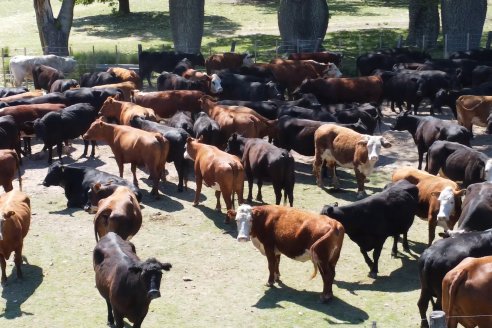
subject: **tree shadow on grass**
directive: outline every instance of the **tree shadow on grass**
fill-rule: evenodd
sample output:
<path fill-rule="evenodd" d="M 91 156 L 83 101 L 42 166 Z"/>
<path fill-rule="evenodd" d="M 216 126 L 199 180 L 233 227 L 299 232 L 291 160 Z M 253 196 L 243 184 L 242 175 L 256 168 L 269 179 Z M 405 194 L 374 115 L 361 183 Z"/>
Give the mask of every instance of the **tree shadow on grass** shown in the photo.
<path fill-rule="evenodd" d="M 331 1 L 329 4 L 329 8 L 330 12 L 334 15 L 366 16 L 376 16 L 379 14 L 371 14 L 364 10 L 365 8 L 370 7 L 378 7 L 382 8 L 386 7 L 393 8 L 408 8 L 408 0 L 366 0 L 357 2 L 351 1 Z"/>
<path fill-rule="evenodd" d="M 199 204 L 196 208 L 202 212 L 208 219 L 212 220 L 216 227 L 220 229 L 225 234 L 229 234 L 231 237 L 236 238 L 237 231 L 235 222 L 232 219 L 229 224 L 225 223 L 226 214 L 224 209 L 220 212 L 212 208 L 207 207 L 203 204 Z"/>
<path fill-rule="evenodd" d="M 82 208 L 74 207 L 66 207 L 66 208 L 59 210 L 53 211 L 49 211 L 49 214 L 54 214 L 63 216 L 67 216 L 74 217 L 74 215 L 73 214 L 78 211 L 83 211 L 83 209 Z"/>
<path fill-rule="evenodd" d="M 326 318 L 325 320 L 330 324 L 344 323 L 349 324 L 358 324 L 364 322 L 369 318 L 368 314 L 364 311 L 345 302 L 339 298 L 335 297 L 326 304 L 320 303 L 319 298 L 319 293 L 308 291 L 302 291 L 296 290 L 280 282 L 279 287 L 274 286 L 266 290 L 264 294 L 253 307 L 260 309 L 269 309 L 283 307 L 277 303 L 284 301 L 294 303 L 305 308 L 323 313 L 336 319 L 336 321 Z"/>
<path fill-rule="evenodd" d="M 22 264 L 22 270 L 24 278 L 20 281 L 13 272 L 8 276 L 7 285 L 2 290 L 2 298 L 6 300 L 6 307 L 4 313 L 0 314 L 0 318 L 2 317 L 6 319 L 14 319 L 23 315 L 33 315 L 33 313 L 24 312 L 20 309 L 22 305 L 35 291 L 39 287 L 43 280 L 43 269 L 37 266 L 29 264 Z M 14 266 L 12 271 L 16 271 L 15 266 Z"/>

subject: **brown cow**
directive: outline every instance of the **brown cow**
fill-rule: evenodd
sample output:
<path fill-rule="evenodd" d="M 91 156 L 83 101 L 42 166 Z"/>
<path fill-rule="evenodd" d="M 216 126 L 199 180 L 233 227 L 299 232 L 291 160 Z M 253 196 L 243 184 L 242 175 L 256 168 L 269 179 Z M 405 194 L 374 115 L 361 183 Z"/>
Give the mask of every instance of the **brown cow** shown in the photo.
<path fill-rule="evenodd" d="M 94 121 L 83 137 L 84 139 L 104 141 L 108 143 L 114 154 L 119 170 L 119 176 L 123 178 L 123 167 L 124 163 L 131 163 L 131 169 L 133 176 L 133 184 L 138 188 L 138 181 L 136 175 L 136 168 L 140 165 L 145 166 L 149 172 L 153 183 L 151 194 L 158 198 L 158 183 L 164 172 L 165 165 L 169 150 L 169 142 L 160 134 L 145 131 L 128 126 L 123 126 L 105 123 L 99 119 Z"/>
<path fill-rule="evenodd" d="M 388 148 L 392 145 L 381 136 L 372 136 L 358 133 L 348 128 L 339 126 L 335 124 L 324 124 L 317 129 L 314 134 L 315 152 L 315 160 L 313 164 L 313 174 L 315 175 L 318 186 L 323 187 L 323 182 L 320 173 L 323 161 L 326 161 L 327 165 L 331 170 L 333 187 L 338 190 L 339 187 L 335 169 L 337 165 L 348 168 L 353 168 L 355 172 L 358 188 L 358 199 L 365 196 L 364 184 L 366 179 L 372 172 L 376 163 L 379 158 L 381 147 Z"/>
<path fill-rule="evenodd" d="M 237 240 L 241 242 L 252 240 L 253 244 L 261 253 L 267 257 L 269 271 L 268 286 L 273 286 L 274 282 L 280 282 L 279 262 L 282 253 L 292 259 L 304 262 L 310 260 L 314 263 L 314 271 L 310 279 L 315 277 L 319 268 L 323 283 L 323 291 L 320 297 L 323 302 L 330 300 L 333 296 L 332 286 L 335 275 L 335 267 L 340 255 L 345 231 L 342 225 L 337 221 L 326 216 L 286 207 L 275 205 L 269 205 L 252 207 L 245 204 L 238 207 L 237 215 L 231 210 L 228 215 L 236 217 L 238 232 Z"/>
<path fill-rule="evenodd" d="M 94 230 L 96 241 L 110 231 L 114 232 L 124 239 L 127 240 L 131 239 L 140 229 L 142 222 L 142 216 L 140 206 L 133 192 L 128 187 L 122 186 L 118 186 L 114 192 L 106 198 L 100 200 L 98 204 L 98 210 L 94 218 Z M 97 192 L 101 185 L 97 184 L 92 187 Z"/>
<path fill-rule="evenodd" d="M 197 113 L 201 111 L 199 99 L 205 95 L 203 92 L 190 90 L 176 90 L 152 92 L 142 92 L 138 90 L 134 90 L 132 93 L 132 102 L 144 107 L 152 108 L 159 119 L 164 118 L 168 118 L 174 115 L 178 111 L 189 111 L 193 113 Z"/>
<path fill-rule="evenodd" d="M 293 53 L 289 54 L 288 59 L 291 60 L 312 60 L 316 61 L 320 63 L 333 63 L 338 66 L 340 65 L 344 54 L 327 51 L 322 52 L 299 53 Z"/>
<path fill-rule="evenodd" d="M 222 54 L 216 54 L 212 55 L 206 59 L 205 64 L 207 74 L 211 74 L 218 71 L 225 69 L 237 69 L 243 66 L 249 66 L 253 64 L 252 56 L 247 53 L 240 54 L 227 52 Z"/>
<path fill-rule="evenodd" d="M 35 65 L 32 70 L 32 74 L 33 78 L 34 86 L 35 89 L 43 89 L 47 91 L 50 91 L 52 85 L 56 80 L 60 79 L 64 79 L 64 73 L 52 67 L 44 65 Z"/>
<path fill-rule="evenodd" d="M 123 68 L 119 67 L 112 67 L 108 68 L 107 73 L 109 73 L 115 76 L 120 80 L 123 82 L 129 81 L 134 83 L 138 89 L 141 89 L 143 85 L 142 81 L 139 75 L 133 70 Z"/>
<path fill-rule="evenodd" d="M 250 108 L 242 106 L 236 106 L 218 105 L 211 96 L 205 96 L 200 99 L 201 109 L 219 124 L 223 137 L 222 143 L 225 143 L 234 132 L 247 138 L 262 138 L 266 136 L 273 137 L 275 133 L 276 120 L 269 120 Z"/>
<path fill-rule="evenodd" d="M 76 79 L 58 79 L 52 83 L 49 91 L 50 93 L 57 92 L 63 92 L 71 89 L 80 88 L 80 86 Z"/>
<path fill-rule="evenodd" d="M 460 322 L 465 328 L 482 327 L 492 327 L 492 302 L 490 298 L 492 291 L 492 255 L 479 258 L 469 257 L 460 262 L 457 266 L 446 274 L 442 282 L 442 308 L 448 318 L 447 325 L 448 328 L 456 328 Z"/>
<path fill-rule="evenodd" d="M 23 241 L 29 230 L 31 216 L 30 201 L 27 195 L 20 191 L 14 190 L 0 196 L 0 263 L 2 272 L 1 283 L 3 287 L 6 283 L 7 279 L 6 272 L 6 261 L 12 252 L 15 252 L 14 260 L 18 278 L 23 278 L 21 267 L 22 261 L 22 255 Z"/>
<path fill-rule="evenodd" d="M 168 263 L 162 263 L 154 258 L 150 258 L 143 262 L 136 256 L 135 247 L 132 243 L 125 241 L 115 233 L 111 232 L 100 239 L 93 252 L 93 262 L 96 286 L 100 294 L 106 301 L 108 313 L 108 323 L 109 327 L 124 328 L 124 317 L 134 323 L 133 327 L 140 327 L 148 312 L 149 305 L 152 300 L 161 296 L 159 289 L 163 270 L 169 271 L 172 266 Z"/>
<path fill-rule="evenodd" d="M 108 97 L 103 104 L 99 113 L 107 119 L 114 119 L 118 122 L 116 123 L 130 126 L 130 122 L 132 118 L 136 116 L 141 117 L 147 120 L 156 121 L 156 116 L 154 111 L 150 108 L 143 107 L 130 102 L 116 100 L 112 97 Z"/>
<path fill-rule="evenodd" d="M 186 145 L 185 158 L 190 159 L 194 161 L 194 169 L 196 181 L 196 188 L 195 197 L 193 205 L 198 206 L 203 181 L 207 186 L 216 190 L 215 194 L 217 201 L 215 209 L 221 211 L 220 196 L 222 192 L 227 211 L 234 208 L 234 193 L 238 194 L 238 204 L 243 204 L 244 169 L 239 158 L 222 151 L 216 147 L 200 143 L 201 139 L 197 140 L 189 137 Z M 229 223 L 230 217 L 226 215 L 225 223 Z"/>
<path fill-rule="evenodd" d="M 17 154 L 14 150 L 8 149 L 0 149 L 0 183 L 3 187 L 5 192 L 10 192 L 13 188 L 12 181 L 14 180 L 16 172 L 18 175 L 19 185 L 19 189 L 22 190 L 22 181 L 20 169 L 20 160 Z"/>
<path fill-rule="evenodd" d="M 124 81 L 126 82 L 122 82 L 113 84 L 107 84 L 103 85 L 93 86 L 92 89 L 98 89 L 113 88 L 121 90 L 123 94 L 123 100 L 126 101 L 130 101 L 131 99 L 132 91 L 137 89 L 137 85 L 133 82 L 129 81 Z"/>
<path fill-rule="evenodd" d="M 15 95 L 0 98 L 0 102 L 6 102 L 6 103 L 15 101 L 20 100 L 25 100 L 41 96 L 44 94 L 44 90 L 34 90 L 32 91 L 31 91 Z"/>
<path fill-rule="evenodd" d="M 465 95 L 458 98 L 456 102 L 457 116 L 458 123 L 466 128 L 471 132 L 473 124 L 483 127 L 487 127 L 487 133 L 492 133 L 491 125 L 492 123 L 492 96 L 481 96 Z"/>
<path fill-rule="evenodd" d="M 452 230 L 461 215 L 461 207 L 462 203 L 461 196 L 463 196 L 466 190 L 461 190 L 456 183 L 448 179 L 432 175 L 424 171 L 409 167 L 406 167 L 395 170 L 392 176 L 392 181 L 395 182 L 404 179 L 416 185 L 419 190 L 419 203 L 416 214 L 420 218 L 428 221 L 429 226 L 428 239 L 428 246 L 431 245 L 435 237 L 435 231 L 438 224 L 446 230 Z"/>

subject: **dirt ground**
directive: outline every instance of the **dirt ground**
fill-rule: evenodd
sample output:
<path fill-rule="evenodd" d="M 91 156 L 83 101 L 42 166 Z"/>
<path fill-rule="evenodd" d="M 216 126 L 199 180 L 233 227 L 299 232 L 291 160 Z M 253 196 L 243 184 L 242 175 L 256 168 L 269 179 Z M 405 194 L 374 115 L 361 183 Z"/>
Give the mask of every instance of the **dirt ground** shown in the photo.
<path fill-rule="evenodd" d="M 176 193 L 177 176 L 172 164 L 167 164 L 168 181 L 161 185 L 162 198 L 155 202 L 149 195 L 149 183 L 144 172 L 137 172 L 143 192 L 143 227 L 132 240 L 141 259 L 152 257 L 172 263 L 172 271 L 164 273 L 161 286 L 162 298 L 153 301 L 143 327 L 320 327 L 335 325 L 371 327 L 373 322 L 377 322 L 377 327 L 418 327 L 420 323 L 417 307 L 419 288 L 416 260 L 425 247 L 427 232 L 426 223 L 416 218 L 409 235 L 411 254 L 402 252 L 396 260 L 390 257 L 391 240 L 387 241 L 380 260 L 380 274 L 376 280 L 367 277 L 368 269 L 356 245 L 346 236 L 338 265 L 334 288 L 335 298 L 328 304 L 318 303 L 318 297 L 322 287 L 321 277 L 309 280 L 313 268 L 310 262 L 302 263 L 283 257 L 280 267 L 284 284 L 271 288 L 265 286 L 268 275 L 267 261 L 250 243 L 241 244 L 236 241 L 236 226 L 223 224 L 224 215 L 214 211 L 215 201 L 213 190 L 204 186 L 199 207 L 192 207 L 195 184 L 190 182 L 188 191 Z M 25 240 L 24 253 L 26 261 L 23 267 L 25 277 L 23 281 L 17 279 L 12 261 L 8 262 L 8 285 L 1 290 L 0 307 L 0 325 L 12 327 L 100 327 L 106 324 L 106 304 L 95 287 L 92 263 L 92 251 L 95 245 L 92 220 L 93 216 L 79 209 L 67 209 L 63 190 L 59 187 L 44 188 L 41 183 L 47 172 L 46 159 L 25 159 L 23 169 L 24 191 L 30 196 L 33 214 L 31 228 Z M 297 156 L 294 206 L 318 213 L 323 205 L 337 201 L 342 204 L 354 200 L 356 188 L 352 170 L 340 170 L 342 193 L 318 188 L 311 173 L 312 158 Z M 392 148 L 383 150 L 383 157 L 367 185 L 368 194 L 379 191 L 390 180 L 391 172 L 397 167 L 408 165 L 416 166 L 417 152 L 409 133 L 388 131 L 394 116 L 385 110 L 383 133 L 393 144 Z M 64 157 L 65 163 L 94 167 L 114 174 L 118 172 L 111 151 L 107 145 L 100 145 L 96 151 L 96 159 L 78 159 L 82 151 L 81 141 L 76 139 L 71 157 Z M 478 134 L 473 142 L 475 147 L 491 156 L 491 137 Z M 264 198 L 267 203 L 273 203 L 274 197 L 271 185 L 265 185 Z M 123 177 L 132 178 L 128 164 Z M 39 142 L 33 148 L 34 152 L 41 150 Z"/>

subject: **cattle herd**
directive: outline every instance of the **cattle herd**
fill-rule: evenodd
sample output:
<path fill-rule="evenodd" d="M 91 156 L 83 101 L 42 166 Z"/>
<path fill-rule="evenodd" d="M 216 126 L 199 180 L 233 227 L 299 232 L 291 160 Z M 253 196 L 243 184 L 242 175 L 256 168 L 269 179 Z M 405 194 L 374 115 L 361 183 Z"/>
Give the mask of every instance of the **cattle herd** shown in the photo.
<path fill-rule="evenodd" d="M 358 77 L 343 77 L 337 66 L 341 64 L 342 55 L 330 52 L 291 54 L 288 59 L 277 58 L 268 63 L 254 63 L 249 54 L 226 53 L 213 55 L 206 59 L 200 54 L 177 54 L 169 52 L 142 52 L 139 56 L 139 72 L 116 67 L 104 72 L 85 73 L 80 79 L 65 79 L 75 65 L 74 59 L 54 56 L 16 56 L 9 61 L 15 87 L 0 89 L 0 180 L 6 193 L 0 196 L 0 260 L 3 286 L 7 281 L 5 261 L 13 251 L 18 277 L 22 277 L 22 246 L 30 225 L 30 199 L 22 190 L 21 168 L 23 160 L 31 160 L 31 137 L 42 141 L 47 152 L 49 169 L 42 185 L 63 187 L 68 207 L 80 207 L 94 214 L 94 233 L 97 244 L 92 253 L 96 285 L 107 304 L 109 324 L 123 327 L 125 317 L 139 327 L 147 314 L 151 300 L 160 296 L 162 270 L 168 271 L 173 267 L 154 258 L 140 260 L 130 239 L 143 226 L 140 202 L 149 197 L 159 199 L 159 183 L 166 180 L 165 164 L 173 161 L 178 177 L 177 192 L 184 191 L 192 171 L 196 182 L 194 205 L 199 205 L 202 184 L 215 190 L 217 210 L 221 211 L 221 195 L 225 204 L 224 222 L 236 221 L 238 242 L 251 241 L 268 260 L 268 286 L 280 281 L 279 263 L 281 254 L 300 261 L 313 261 L 315 276 L 319 270 L 323 282 L 322 301 L 333 299 L 332 285 L 345 234 L 359 246 L 372 278 L 377 279 L 379 258 L 386 238 L 393 237 L 392 255 L 396 257 L 399 238 L 405 251 L 409 250 L 407 235 L 416 215 L 428 222 L 428 246 L 418 261 L 421 289 L 418 305 L 423 327 L 427 327 L 426 314 L 429 302 L 447 313 L 449 327 L 456 327 L 458 321 L 467 327 L 492 327 L 491 302 L 487 296 L 492 284 L 492 171 L 492 159 L 471 147 L 472 125 L 485 127 L 488 134 L 492 131 L 492 51 L 484 49 L 455 53 L 448 59 L 432 59 L 427 53 L 403 48 L 362 54 L 357 60 Z M 334 190 L 341 188 L 336 167 L 354 169 L 358 200 L 344 206 L 326 205 L 316 214 L 295 208 L 295 159 L 290 150 L 306 156 L 314 156 L 312 179 L 322 188 L 328 170 Z M 383 101 L 391 102 L 391 109 L 400 108 L 392 130 L 409 131 L 418 151 L 418 168 L 402 167 L 396 169 L 386 187 L 380 192 L 367 196 L 365 187 L 384 148 L 394 147 L 381 133 Z M 95 157 L 97 141 L 109 145 L 117 165 L 119 176 L 91 168 L 63 164 L 63 145 L 80 136 L 84 139 L 84 158 L 92 143 L 90 157 Z M 254 180 L 258 187 L 256 200 L 262 202 L 263 181 L 272 182 L 276 205 L 251 206 Z M 150 194 L 141 195 L 137 167 L 148 174 L 152 187 Z M 459 124 L 431 116 L 448 105 Z M 143 93 L 143 80 L 151 87 L 152 72 L 157 72 L 157 91 Z M 123 179 L 124 166 L 131 164 L 132 182 Z M 21 86 L 25 78 L 33 78 L 34 91 Z M 424 104 L 430 105 L 430 116 L 418 115 Z M 444 227 L 441 239 L 435 241 L 437 225 Z M 244 180 L 248 182 L 247 198 L 243 198 Z M 18 178 L 20 188 L 14 190 L 12 181 Z M 54 145 L 59 160 L 52 163 Z M 196 70 L 197 66 L 206 67 L 206 72 Z M 484 307 L 474 306 L 478 298 Z"/>

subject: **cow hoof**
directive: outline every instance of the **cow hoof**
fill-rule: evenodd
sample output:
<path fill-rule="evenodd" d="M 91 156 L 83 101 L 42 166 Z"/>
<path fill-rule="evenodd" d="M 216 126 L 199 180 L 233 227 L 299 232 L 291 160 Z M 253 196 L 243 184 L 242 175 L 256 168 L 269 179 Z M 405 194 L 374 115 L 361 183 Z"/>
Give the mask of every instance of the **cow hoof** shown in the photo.
<path fill-rule="evenodd" d="M 178 185 L 177 192 L 183 192 L 183 187 L 181 186 L 180 188 Z"/>
<path fill-rule="evenodd" d="M 324 294 L 320 295 L 320 302 L 322 303 L 326 303 L 332 300 L 333 296 L 332 294 L 322 295 Z"/>
<path fill-rule="evenodd" d="M 269 288 L 274 287 L 274 283 L 272 282 L 267 282 L 266 285 L 266 287 L 271 287 Z"/>
<path fill-rule="evenodd" d="M 397 252 L 393 252 L 392 251 L 391 256 L 393 259 L 396 258 L 397 258 Z"/>
<path fill-rule="evenodd" d="M 364 191 L 360 191 L 362 192 L 358 192 L 356 197 L 357 199 L 361 199 L 367 197 L 367 193 Z"/>
<path fill-rule="evenodd" d="M 215 210 L 219 212 L 221 212 L 221 207 L 216 207 Z"/>
<path fill-rule="evenodd" d="M 251 198 L 247 198 L 246 202 L 249 204 L 252 204 L 252 199 Z"/>
<path fill-rule="evenodd" d="M 371 180 L 367 178 L 363 181 L 366 183 L 369 183 L 370 181 Z"/>
<path fill-rule="evenodd" d="M 373 272 L 371 272 L 368 274 L 368 278 L 369 277 L 373 279 L 376 279 L 377 277 L 377 273 Z"/>

